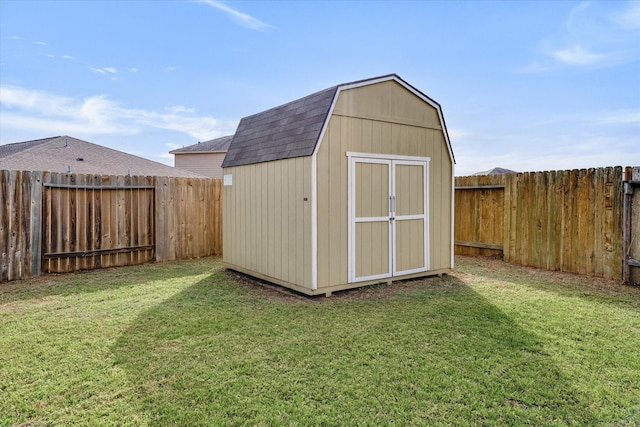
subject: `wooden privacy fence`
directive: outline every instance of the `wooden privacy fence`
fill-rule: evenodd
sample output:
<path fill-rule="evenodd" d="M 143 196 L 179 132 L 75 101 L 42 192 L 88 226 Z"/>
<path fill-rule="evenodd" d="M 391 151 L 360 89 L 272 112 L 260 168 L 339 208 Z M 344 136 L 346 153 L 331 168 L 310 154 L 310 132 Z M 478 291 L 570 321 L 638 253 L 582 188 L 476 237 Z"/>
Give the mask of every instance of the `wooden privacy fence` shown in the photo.
<path fill-rule="evenodd" d="M 623 280 L 623 242 L 622 203 L 623 167 L 606 168 L 479 176 L 456 177 L 455 206 L 455 254 L 502 254 L 505 261 L 529 266 Z M 637 235 L 640 223 L 634 222 Z"/>
<path fill-rule="evenodd" d="M 55 273 L 144 263 L 154 258 L 155 239 L 154 218 L 155 214 L 154 203 L 155 186 L 152 177 L 72 175 L 43 173 L 44 195 L 42 205 L 42 272 Z"/>
<path fill-rule="evenodd" d="M 36 276 L 43 272 L 66 272 L 104 267 L 139 264 L 152 260 L 165 261 L 219 254 L 222 253 L 221 180 L 165 177 L 77 175 L 42 172 L 0 171 L 0 282 Z"/>

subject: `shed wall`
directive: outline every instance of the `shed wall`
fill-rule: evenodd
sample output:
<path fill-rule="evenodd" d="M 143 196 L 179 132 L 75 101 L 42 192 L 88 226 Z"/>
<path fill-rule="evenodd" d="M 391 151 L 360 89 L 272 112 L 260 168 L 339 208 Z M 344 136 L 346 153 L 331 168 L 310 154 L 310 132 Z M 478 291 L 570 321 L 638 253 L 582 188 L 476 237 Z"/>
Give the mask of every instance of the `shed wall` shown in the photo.
<path fill-rule="evenodd" d="M 220 153 L 196 153 L 174 154 L 175 158 L 175 167 L 205 176 L 218 179 L 222 179 L 222 163 L 226 154 L 227 153 L 222 152 Z"/>
<path fill-rule="evenodd" d="M 430 271 L 451 269 L 452 234 L 452 163 L 436 109 L 426 103 L 397 83 L 390 81 L 344 91 L 340 94 L 317 153 L 317 202 L 318 289 L 346 284 L 348 280 L 348 166 L 347 151 L 382 154 L 429 157 L 429 187 Z"/>
<path fill-rule="evenodd" d="M 223 260 L 230 267 L 249 273 L 258 273 L 258 275 L 283 284 L 292 284 L 311 289 L 311 156 L 228 168 L 224 169 L 224 173 L 232 176 L 232 185 L 223 187 Z"/>

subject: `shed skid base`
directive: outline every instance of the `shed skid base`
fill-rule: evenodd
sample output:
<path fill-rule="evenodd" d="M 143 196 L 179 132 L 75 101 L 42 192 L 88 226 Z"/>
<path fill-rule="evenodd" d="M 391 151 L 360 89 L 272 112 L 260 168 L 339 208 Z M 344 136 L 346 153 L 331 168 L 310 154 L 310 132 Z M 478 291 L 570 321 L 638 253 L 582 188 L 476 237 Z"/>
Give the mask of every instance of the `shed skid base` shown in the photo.
<path fill-rule="evenodd" d="M 398 281 L 416 278 L 436 276 L 440 277 L 445 274 L 449 274 L 453 269 L 446 269 L 432 270 L 390 278 L 358 282 L 312 289 L 246 269 L 242 267 L 225 262 L 223 262 L 225 269 L 233 270 L 265 281 L 285 287 L 310 296 L 323 295 L 330 297 L 333 292 L 357 288 L 380 283 L 387 283 L 389 286 Z"/>

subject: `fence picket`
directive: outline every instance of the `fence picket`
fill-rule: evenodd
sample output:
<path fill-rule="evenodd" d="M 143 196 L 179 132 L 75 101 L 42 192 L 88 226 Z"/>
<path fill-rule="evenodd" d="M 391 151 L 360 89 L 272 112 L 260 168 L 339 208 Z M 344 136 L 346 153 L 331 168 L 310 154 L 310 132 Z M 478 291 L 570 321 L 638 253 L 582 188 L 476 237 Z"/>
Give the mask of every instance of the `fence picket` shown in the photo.
<path fill-rule="evenodd" d="M 483 190 L 480 186 L 495 184 L 498 178 L 456 177 L 456 187 L 463 187 L 467 189 L 456 191 L 455 238 L 457 243 L 455 254 L 482 254 L 487 244 L 493 243 L 490 230 L 500 230 L 503 259 L 509 262 L 549 269 L 616 279 L 621 278 L 622 218 L 622 167 L 609 168 L 510 174 L 503 178 L 504 190 L 496 192 L 502 197 L 498 204 L 487 196 L 489 190 Z M 468 218 L 464 213 L 470 213 L 475 218 Z M 469 242 L 477 248 L 468 248 Z"/>
<path fill-rule="evenodd" d="M 154 259 L 161 261 L 222 254 L 221 180 L 176 178 L 170 177 L 106 176 L 1 170 L 0 176 L 0 282 L 15 280 L 52 272 L 64 272 L 147 262 Z"/>

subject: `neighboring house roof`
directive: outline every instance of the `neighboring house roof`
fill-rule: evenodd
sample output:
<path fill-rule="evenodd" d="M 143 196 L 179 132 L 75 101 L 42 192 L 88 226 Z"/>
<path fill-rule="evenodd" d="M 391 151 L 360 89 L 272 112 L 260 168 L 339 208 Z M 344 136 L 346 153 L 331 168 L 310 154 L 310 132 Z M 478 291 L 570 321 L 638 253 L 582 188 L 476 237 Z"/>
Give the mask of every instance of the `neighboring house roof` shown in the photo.
<path fill-rule="evenodd" d="M 232 139 L 234 135 L 230 135 L 222 137 L 201 142 L 188 146 L 178 149 L 173 150 L 168 153 L 172 154 L 197 153 L 216 153 L 227 152 Z"/>
<path fill-rule="evenodd" d="M 474 175 L 488 175 L 501 174 L 518 173 L 512 170 L 498 167 L 495 167 L 495 168 L 485 171 L 474 173 Z"/>
<path fill-rule="evenodd" d="M 8 157 L 12 155 L 29 149 L 48 142 L 59 137 L 55 137 L 51 138 L 47 138 L 41 139 L 18 143 L 12 143 L 0 145 L 0 160 Z"/>
<path fill-rule="evenodd" d="M 394 74 L 384 76 L 337 85 L 291 102 L 242 119 L 232 140 L 224 161 L 221 167 L 230 167 L 312 155 L 319 141 L 337 96 L 341 90 L 392 80 L 397 82 L 437 109 L 451 157 L 455 162 L 440 105 L 436 102 Z"/>
<path fill-rule="evenodd" d="M 174 176 L 179 177 L 204 177 L 197 174 L 116 150 L 68 136 L 58 136 L 49 138 L 23 142 L 0 145 L 0 169 L 61 172 L 68 173 L 112 175 Z"/>

